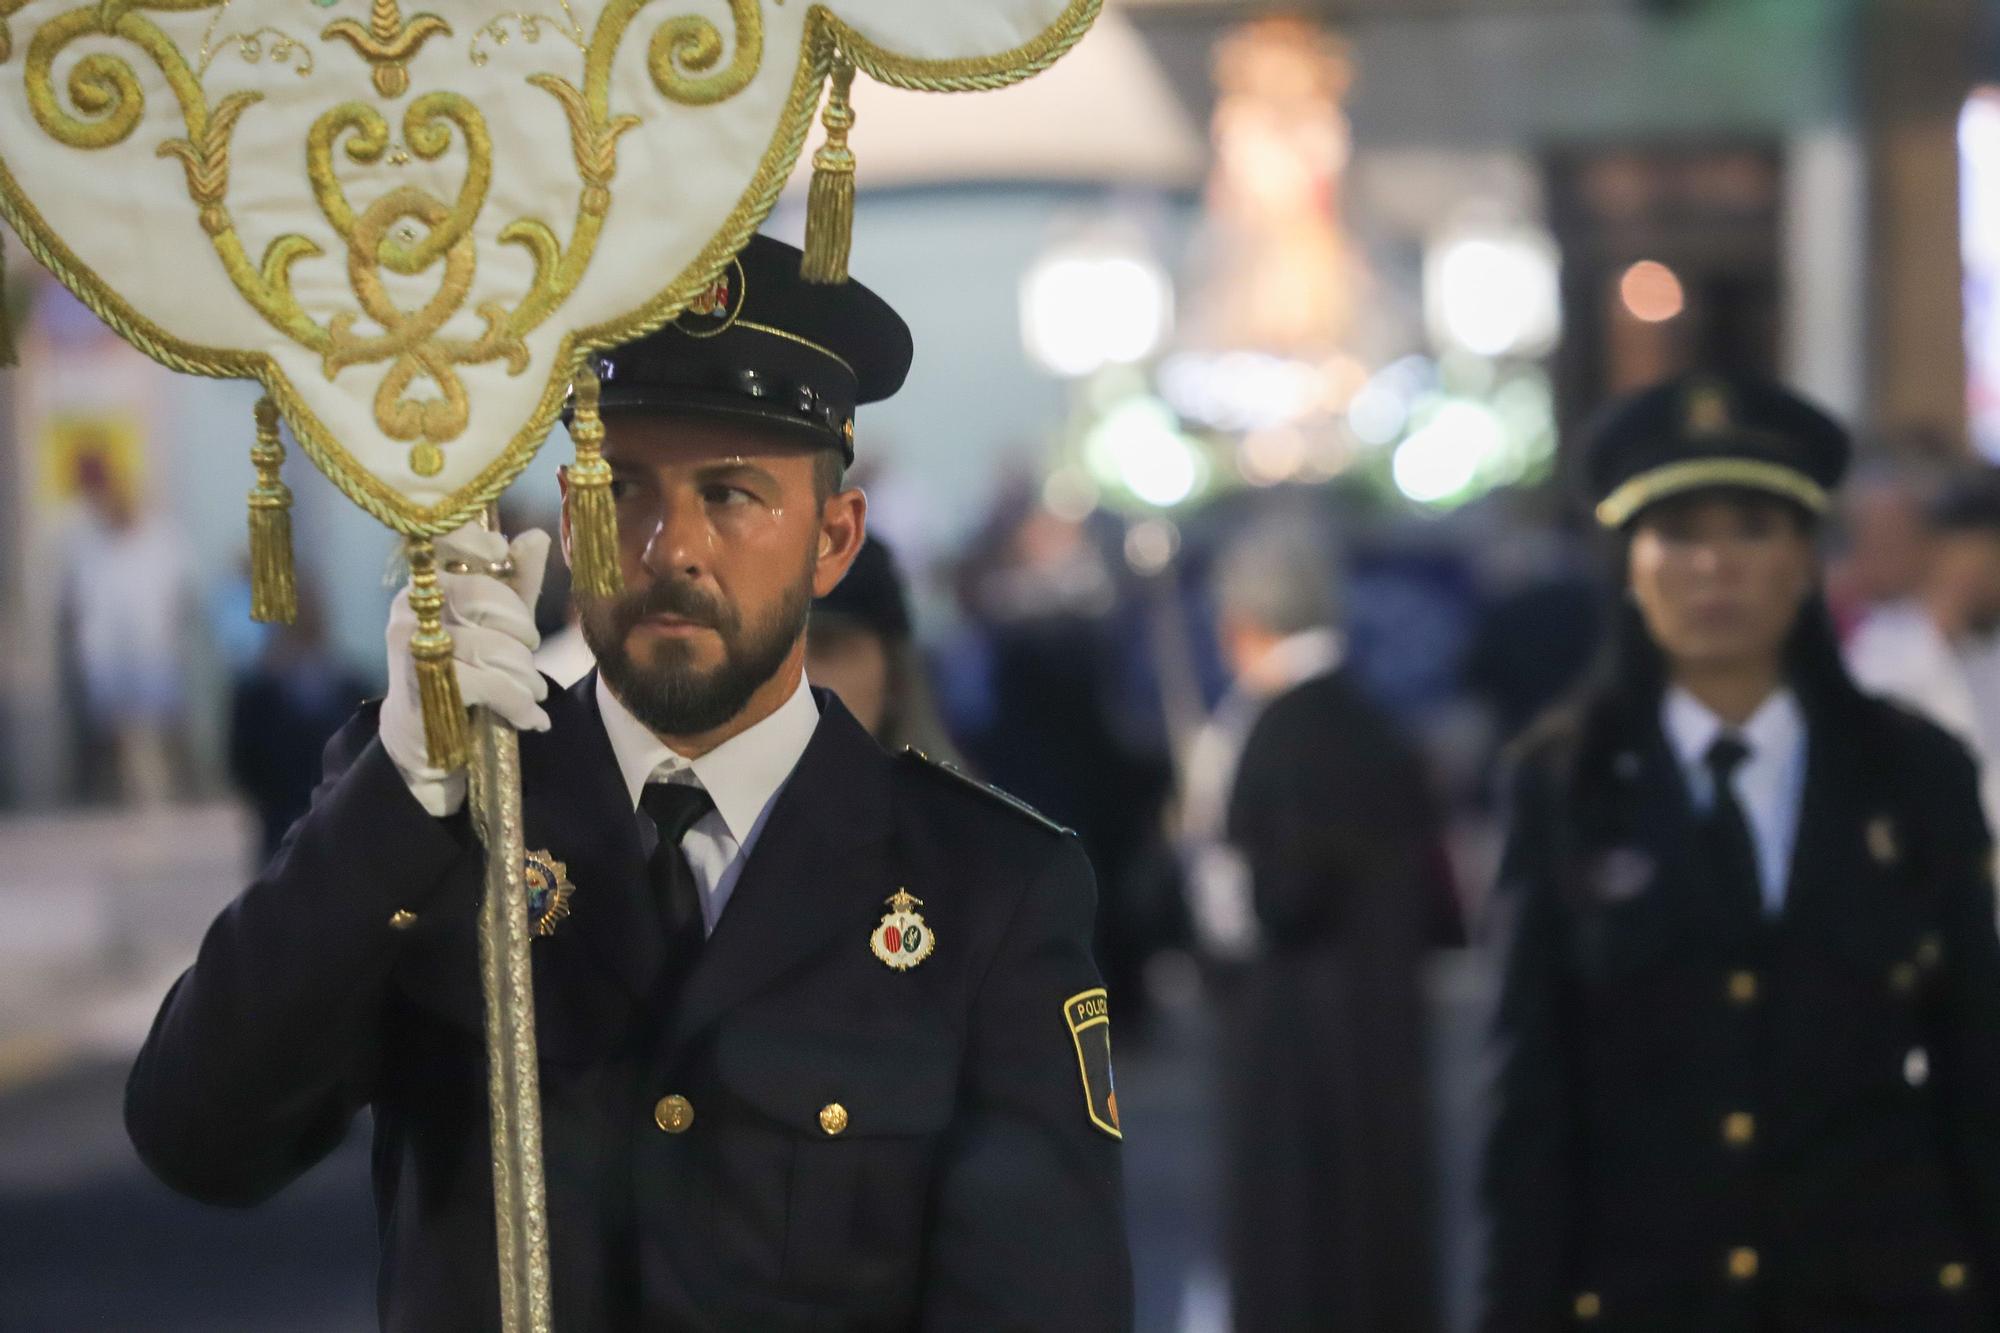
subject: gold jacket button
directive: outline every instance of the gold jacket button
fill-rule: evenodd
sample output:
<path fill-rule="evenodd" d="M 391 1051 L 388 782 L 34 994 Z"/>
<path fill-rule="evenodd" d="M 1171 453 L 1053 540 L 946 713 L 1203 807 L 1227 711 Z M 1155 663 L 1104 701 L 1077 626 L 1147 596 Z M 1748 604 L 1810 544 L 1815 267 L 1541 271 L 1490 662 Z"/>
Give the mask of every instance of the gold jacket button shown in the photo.
<path fill-rule="evenodd" d="M 1729 1146 L 1735 1148 L 1746 1148 L 1754 1142 L 1756 1133 L 1755 1117 L 1751 1113 L 1738 1111 L 1726 1116 L 1723 1123 L 1723 1140 Z"/>
<path fill-rule="evenodd" d="M 1895 964 L 1890 970 L 1888 980 L 1892 992 L 1899 996 L 1908 996 L 1915 992 L 1919 978 L 1919 971 L 1916 963 L 1906 961 Z"/>
<path fill-rule="evenodd" d="M 1760 1258 L 1756 1249 L 1749 1247 L 1738 1247 L 1731 1250 L 1728 1257 L 1727 1272 L 1732 1279 L 1741 1282 L 1751 1281 L 1759 1274 Z"/>
<path fill-rule="evenodd" d="M 1962 1290 L 1967 1284 L 1969 1273 L 1966 1265 L 1958 1262 L 1952 1262 L 1944 1265 L 1940 1270 L 1938 1280 L 1940 1287 L 1947 1291 L 1956 1292 Z"/>
<path fill-rule="evenodd" d="M 660 1099 L 655 1106 L 654 1118 L 660 1129 L 670 1134 L 680 1134 L 689 1130 L 694 1118 L 694 1109 L 688 1099 L 678 1094 L 671 1094 Z"/>
<path fill-rule="evenodd" d="M 1727 986 L 1727 994 L 1731 1003 L 1739 1007 L 1746 1007 L 1756 1002 L 1759 994 L 1759 978 L 1756 972 L 1748 970 L 1737 970 L 1730 975 Z"/>
<path fill-rule="evenodd" d="M 1573 1307 L 1575 1318 L 1582 1322 L 1594 1321 L 1601 1315 L 1602 1307 L 1601 1300 L 1597 1293 L 1586 1291 L 1578 1294 L 1574 1300 Z"/>
<path fill-rule="evenodd" d="M 849 1113 L 840 1103 L 831 1103 L 820 1110 L 818 1117 L 819 1123 L 824 1132 L 830 1137 L 842 1134 L 849 1125 Z"/>
<path fill-rule="evenodd" d="M 400 931 L 409 929 L 415 925 L 419 919 L 416 913 L 399 909 L 390 916 L 388 923 L 391 928 Z"/>
<path fill-rule="evenodd" d="M 1922 1088 L 1929 1082 L 1931 1067 L 1927 1051 L 1924 1047 L 1918 1046 L 1910 1049 L 1906 1054 L 1903 1065 L 1903 1077 L 1910 1088 Z"/>

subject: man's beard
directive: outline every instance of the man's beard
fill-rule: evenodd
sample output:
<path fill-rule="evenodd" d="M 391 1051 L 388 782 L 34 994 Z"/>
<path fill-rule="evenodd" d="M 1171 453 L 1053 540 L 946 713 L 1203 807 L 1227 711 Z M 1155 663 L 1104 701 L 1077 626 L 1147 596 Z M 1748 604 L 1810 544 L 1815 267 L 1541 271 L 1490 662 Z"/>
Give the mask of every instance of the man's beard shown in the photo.
<path fill-rule="evenodd" d="M 736 607 L 686 582 L 665 581 L 609 599 L 578 599 L 581 629 L 606 683 L 638 720 L 660 736 L 698 736 L 721 727 L 742 711 L 756 691 L 777 673 L 801 636 L 811 607 L 810 573 L 790 588 L 769 616 L 746 628 Z M 635 660 L 626 647 L 631 632 L 644 620 L 659 614 L 671 614 L 714 630 L 722 642 L 723 663 L 705 671 L 695 664 L 695 645 L 671 639 L 655 640 L 646 661 Z"/>

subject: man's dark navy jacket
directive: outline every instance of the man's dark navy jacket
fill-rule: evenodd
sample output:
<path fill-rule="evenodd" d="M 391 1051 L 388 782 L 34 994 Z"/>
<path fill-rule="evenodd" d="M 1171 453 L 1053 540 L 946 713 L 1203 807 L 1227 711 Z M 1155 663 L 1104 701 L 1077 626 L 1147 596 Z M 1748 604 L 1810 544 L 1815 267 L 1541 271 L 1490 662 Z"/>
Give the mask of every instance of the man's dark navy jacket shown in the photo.
<path fill-rule="evenodd" d="M 831 695 L 692 977 L 669 999 L 657 987 L 662 945 L 636 820 L 587 679 L 548 701 L 552 730 L 521 735 L 526 845 L 567 865 L 572 914 L 533 946 L 556 1327 L 560 1330 L 1126 1330 L 1132 1316 L 1117 1140 L 1095 1121 L 1117 1116 L 1107 1087 L 1092 1088 L 1071 1001 L 1100 985 L 1089 953 L 1095 885 L 1077 840 L 920 759 L 887 757 Z M 436 820 L 419 807 L 377 740 L 369 709 L 329 745 L 326 783 L 263 875 L 215 921 L 194 965 L 169 994 L 129 1080 L 126 1122 L 142 1157 L 166 1182 L 199 1199 L 242 1205 L 263 1200 L 326 1155 L 362 1106 L 373 1106 L 382 1327 L 419 1333 L 499 1328 L 475 915 L 482 861 L 464 815 Z M 868 940 L 900 888 L 920 898 L 935 952 L 906 972 L 877 961 Z M 682 1133 L 660 1129 L 655 1104 L 682 1096 L 693 1113 Z M 838 1103 L 848 1124 L 829 1134 L 820 1111 Z"/>

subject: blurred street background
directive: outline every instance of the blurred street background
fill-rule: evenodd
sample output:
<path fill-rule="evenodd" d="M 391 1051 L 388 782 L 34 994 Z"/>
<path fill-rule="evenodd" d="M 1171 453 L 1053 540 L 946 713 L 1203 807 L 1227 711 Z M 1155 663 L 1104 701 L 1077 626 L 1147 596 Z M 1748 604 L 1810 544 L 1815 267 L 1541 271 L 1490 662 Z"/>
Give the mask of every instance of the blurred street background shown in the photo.
<path fill-rule="evenodd" d="M 1776 376 L 1823 403 L 1856 432 L 1862 459 L 1833 537 L 1829 593 L 1845 628 L 1918 593 L 1928 575 L 1922 513 L 1940 486 L 2000 462 L 2000 7 L 1978 0 L 1323 0 L 1284 8 L 1193 0 L 1111 0 L 1097 29 L 1050 74 L 1007 92 L 939 104 L 867 84 L 855 94 L 861 187 L 851 270 L 907 316 L 918 348 L 909 388 L 859 418 L 857 480 L 909 586 L 917 658 L 944 731 L 971 768 L 1083 834 L 1103 886 L 1099 957 L 1111 989 L 1142 1330 L 1228 1333 L 1219 1068 L 1248 1037 L 1226 995 L 1256 954 L 1213 859 L 1217 740 L 1249 686 L 1244 643 L 1312 628 L 1422 764 L 1416 804 L 1436 809 L 1436 927 L 1408 962 L 1422 990 L 1420 1071 L 1345 1045 L 1343 1077 L 1420 1082 L 1437 1290 L 1452 1328 L 1466 1327 L 1479 1226 L 1472 1200 L 1488 970 L 1478 928 L 1496 853 L 1494 789 L 1505 745 L 1585 670 L 1607 593 L 1568 466 L 1581 426 L 1607 397 L 1698 365 Z M 302 618 L 283 632 L 252 624 L 244 520 L 255 387 L 172 375 L 130 351 L 12 245 L 4 285 L 22 367 L 0 374 L 0 1325 L 0 1330 L 333 1332 L 375 1326 L 366 1129 L 272 1205 L 238 1214 L 182 1203 L 142 1172 L 120 1123 L 123 1075 L 163 993 L 309 789 L 321 741 L 380 682 L 394 540 L 293 456 Z M 504 502 L 508 530 L 555 524 L 561 428 Z M 1260 588 L 1292 584 L 1314 616 L 1257 620 Z M 768 229 L 797 243 L 804 226 L 802 179 Z M 566 588 L 553 576 L 540 614 L 551 637 L 564 628 Z"/>

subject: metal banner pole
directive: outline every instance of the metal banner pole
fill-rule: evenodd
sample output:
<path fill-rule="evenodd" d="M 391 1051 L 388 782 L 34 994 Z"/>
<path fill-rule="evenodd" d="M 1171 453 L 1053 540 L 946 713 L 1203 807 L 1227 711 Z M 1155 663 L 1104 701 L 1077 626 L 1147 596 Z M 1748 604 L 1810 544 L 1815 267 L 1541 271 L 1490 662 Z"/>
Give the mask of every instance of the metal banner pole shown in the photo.
<path fill-rule="evenodd" d="M 470 799 L 476 827 L 485 849 L 484 887 L 478 930 L 488 1062 L 494 1201 L 503 1333 L 551 1333 L 552 1325 L 541 1115 L 522 819 L 518 735 L 499 717 L 483 706 L 473 710 L 474 751 L 470 771 Z"/>

